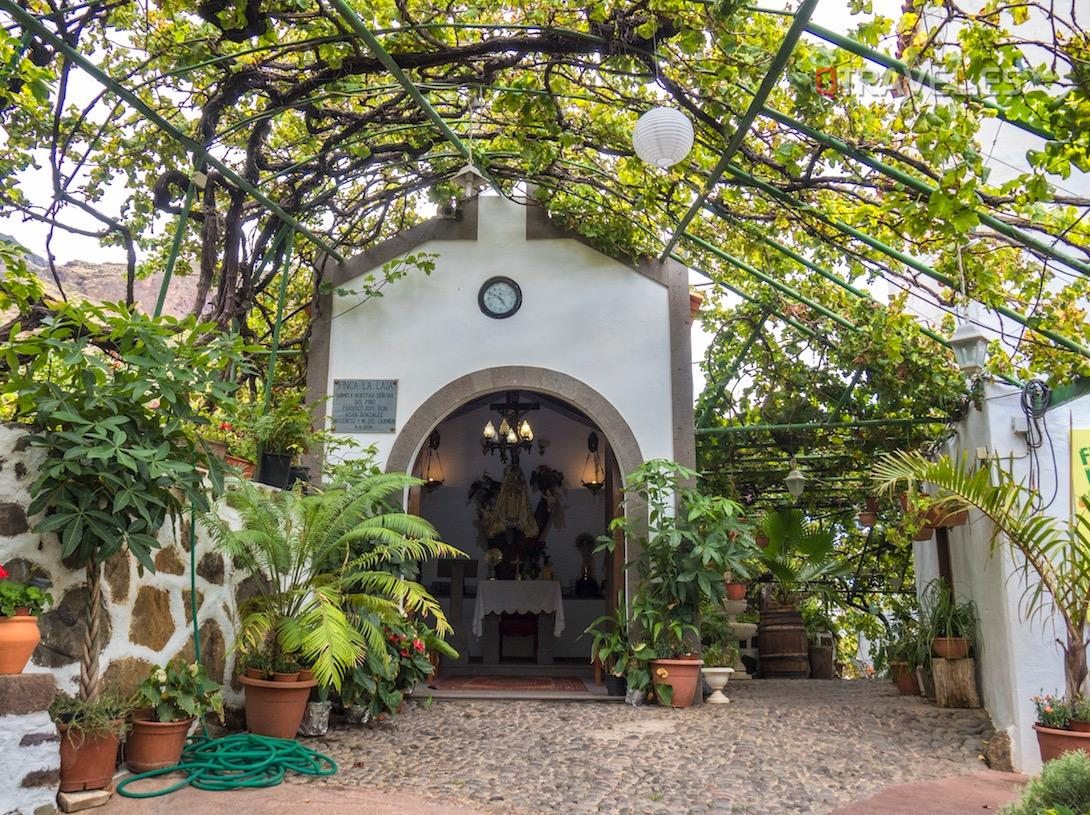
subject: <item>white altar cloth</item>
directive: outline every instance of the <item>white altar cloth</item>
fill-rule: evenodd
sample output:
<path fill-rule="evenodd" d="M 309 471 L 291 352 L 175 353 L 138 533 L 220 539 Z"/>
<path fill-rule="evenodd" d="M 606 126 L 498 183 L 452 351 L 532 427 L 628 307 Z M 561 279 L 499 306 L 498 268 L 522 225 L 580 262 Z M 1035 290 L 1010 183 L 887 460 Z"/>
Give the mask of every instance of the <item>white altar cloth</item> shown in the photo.
<path fill-rule="evenodd" d="M 561 585 L 559 581 L 508 580 L 478 580 L 473 624 L 473 634 L 478 637 L 483 636 L 483 619 L 488 614 L 515 613 L 525 614 L 532 613 L 546 614 L 551 613 L 555 614 L 553 635 L 559 638 L 565 626 Z"/>

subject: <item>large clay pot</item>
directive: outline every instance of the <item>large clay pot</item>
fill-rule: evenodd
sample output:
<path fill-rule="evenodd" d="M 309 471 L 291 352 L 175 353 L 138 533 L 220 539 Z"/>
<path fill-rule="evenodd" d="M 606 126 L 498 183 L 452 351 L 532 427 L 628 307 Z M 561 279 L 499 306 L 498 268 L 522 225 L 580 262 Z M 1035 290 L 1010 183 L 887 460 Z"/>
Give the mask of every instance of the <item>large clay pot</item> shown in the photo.
<path fill-rule="evenodd" d="M 36 616 L 17 615 L 10 617 L 0 617 L 0 674 L 21 674 L 41 638 Z"/>
<path fill-rule="evenodd" d="M 892 662 L 889 666 L 890 674 L 898 690 L 901 695 L 916 696 L 921 695 L 920 687 L 915 673 L 909 670 L 907 662 Z"/>
<path fill-rule="evenodd" d="M 176 765 L 180 759 L 193 718 L 170 722 L 160 722 L 147 719 L 134 718 L 131 731 L 126 739 L 124 751 L 127 765 L 133 772 L 139 773 Z"/>
<path fill-rule="evenodd" d="M 111 784 L 115 770 L 119 739 L 115 733 L 87 736 L 72 730 L 66 724 L 57 724 L 61 736 L 60 751 L 60 779 L 59 792 L 71 792 L 104 789 Z"/>
<path fill-rule="evenodd" d="M 768 609 L 761 612 L 757 633 L 761 672 L 765 678 L 806 678 L 810 677 L 809 642 L 800 610 L 789 609 Z"/>
<path fill-rule="evenodd" d="M 305 712 L 311 689 L 318 684 L 315 680 L 305 681 L 277 682 L 251 678 L 244 675 L 238 678 L 245 687 L 245 713 L 247 730 L 255 734 L 293 740 L 297 732 Z"/>
<path fill-rule="evenodd" d="M 932 651 L 935 656 L 944 659 L 963 659 L 969 656 L 970 645 L 969 640 L 962 637 L 935 637 L 932 643 Z"/>
<path fill-rule="evenodd" d="M 252 479 L 256 470 L 256 464 L 246 459 L 229 454 L 224 457 L 226 463 L 240 470 L 243 477 L 247 479 Z"/>
<path fill-rule="evenodd" d="M 1066 753 L 1081 750 L 1085 751 L 1090 755 L 1090 732 L 1081 732 L 1069 730 L 1050 728 L 1035 723 L 1033 727 L 1036 732 L 1042 761 L 1047 762 Z"/>
<path fill-rule="evenodd" d="M 725 592 L 728 600 L 734 601 L 738 601 L 746 599 L 747 587 L 747 583 L 735 582 L 725 582 Z"/>
<path fill-rule="evenodd" d="M 691 659 L 666 659 L 654 660 L 650 662 L 652 680 L 653 684 L 667 684 L 673 689 L 671 706 L 675 708 L 687 708 L 693 703 L 700 678 L 703 661 L 697 658 Z"/>

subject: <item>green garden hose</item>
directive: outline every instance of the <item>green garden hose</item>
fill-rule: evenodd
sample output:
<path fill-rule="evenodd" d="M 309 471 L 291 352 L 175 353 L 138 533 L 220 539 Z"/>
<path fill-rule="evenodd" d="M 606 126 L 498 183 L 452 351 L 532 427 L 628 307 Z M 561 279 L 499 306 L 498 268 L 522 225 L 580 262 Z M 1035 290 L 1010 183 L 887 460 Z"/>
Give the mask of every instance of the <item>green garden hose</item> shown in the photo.
<path fill-rule="evenodd" d="M 185 747 L 179 764 L 134 775 L 120 782 L 115 790 L 122 796 L 141 799 L 162 796 L 189 786 L 208 791 L 223 791 L 247 788 L 261 788 L 275 786 L 282 782 L 287 771 L 313 776 L 329 776 L 337 772 L 337 765 L 332 759 L 293 740 L 275 738 L 246 733 L 240 733 L 219 738 L 195 737 Z M 185 772 L 185 778 L 165 788 L 144 792 L 127 791 L 126 787 L 136 781 L 165 775 L 174 772 Z"/>

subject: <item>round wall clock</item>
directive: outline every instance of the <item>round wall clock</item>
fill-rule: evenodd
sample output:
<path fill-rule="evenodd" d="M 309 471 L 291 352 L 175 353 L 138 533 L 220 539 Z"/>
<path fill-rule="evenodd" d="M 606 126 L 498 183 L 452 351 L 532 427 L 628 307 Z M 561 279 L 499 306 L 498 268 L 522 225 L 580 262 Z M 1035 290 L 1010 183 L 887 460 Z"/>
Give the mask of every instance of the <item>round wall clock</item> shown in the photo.
<path fill-rule="evenodd" d="M 478 303 L 481 310 L 486 316 L 496 319 L 502 319 L 510 317 L 518 311 L 522 303 L 522 291 L 516 282 L 510 278 L 502 276 L 496 276 L 485 281 L 480 288 L 478 296 Z"/>

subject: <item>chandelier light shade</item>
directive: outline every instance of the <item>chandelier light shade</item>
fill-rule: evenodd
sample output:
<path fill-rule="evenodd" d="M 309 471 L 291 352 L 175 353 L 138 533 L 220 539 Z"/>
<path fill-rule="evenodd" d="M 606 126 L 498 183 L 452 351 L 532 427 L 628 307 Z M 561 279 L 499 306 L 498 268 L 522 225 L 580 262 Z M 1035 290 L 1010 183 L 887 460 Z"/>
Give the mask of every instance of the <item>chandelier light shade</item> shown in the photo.
<path fill-rule="evenodd" d="M 498 411 L 501 417 L 498 428 L 491 419 L 487 421 L 482 431 L 481 438 L 482 453 L 489 455 L 498 452 L 502 461 L 506 463 L 509 459 L 517 465 L 520 451 L 531 452 L 535 435 L 531 425 L 524 415 L 528 411 L 539 409 L 539 403 L 519 403 L 517 391 L 507 392 L 506 402 L 490 405 L 490 409 Z M 544 454 L 544 439 L 540 450 Z"/>
<path fill-rule="evenodd" d="M 432 431 L 428 438 L 423 471 L 423 488 L 425 492 L 432 492 L 443 484 L 445 479 L 441 460 L 439 455 L 440 435 L 437 429 Z"/>
<path fill-rule="evenodd" d="M 683 160 L 690 152 L 694 143 L 694 132 L 692 124 L 684 114 L 673 108 L 656 107 L 646 112 L 638 119 L 633 134 L 633 145 L 636 153 L 643 161 L 663 169 L 673 166 Z"/>
<path fill-rule="evenodd" d="M 951 337 L 949 343 L 960 371 L 966 376 L 970 377 L 980 373 L 984 368 L 987 359 L 988 339 L 976 324 L 966 321 L 959 321 L 957 328 Z"/>
<path fill-rule="evenodd" d="M 599 439 L 596 432 L 592 431 L 588 437 L 587 446 L 588 452 L 582 475 L 582 485 L 592 493 L 596 497 L 604 485 L 604 472 L 599 451 Z"/>

